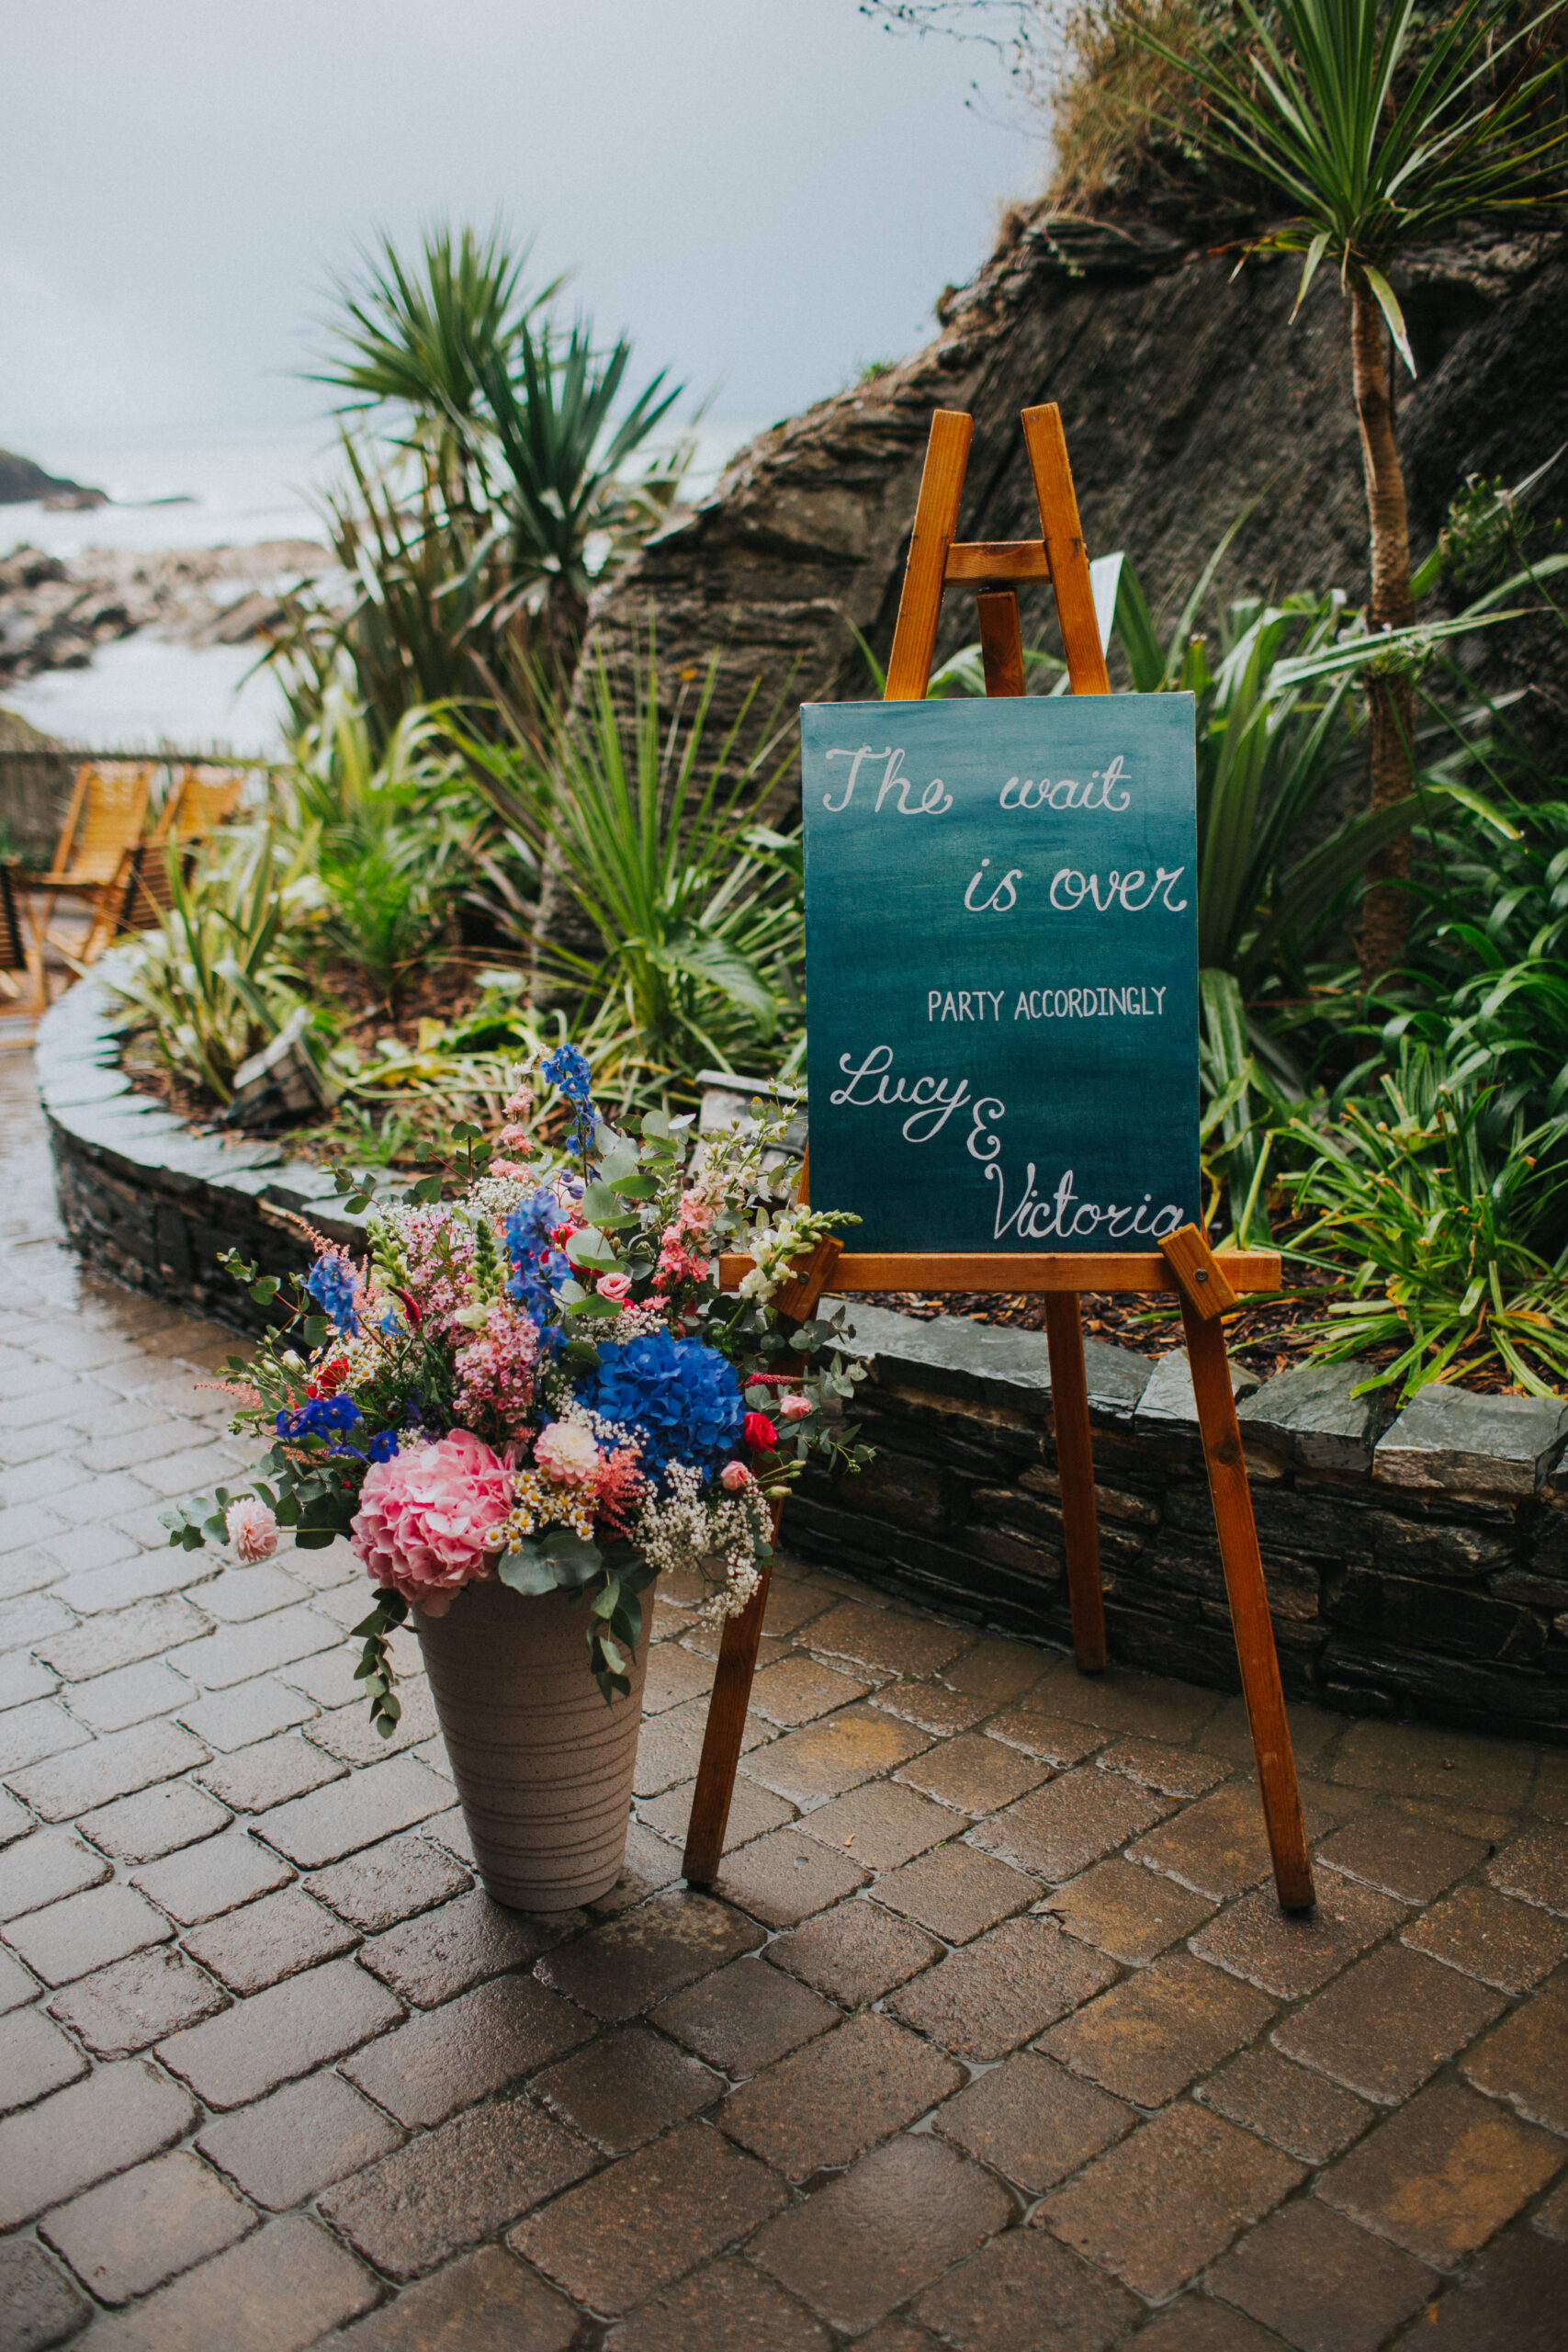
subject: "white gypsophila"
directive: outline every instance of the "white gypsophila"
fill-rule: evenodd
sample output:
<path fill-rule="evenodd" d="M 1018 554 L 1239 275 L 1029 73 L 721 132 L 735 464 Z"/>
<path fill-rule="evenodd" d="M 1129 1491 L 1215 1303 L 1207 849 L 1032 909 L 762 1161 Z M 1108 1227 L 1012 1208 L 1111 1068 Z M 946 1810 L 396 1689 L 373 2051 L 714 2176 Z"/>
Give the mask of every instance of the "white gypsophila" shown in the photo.
<path fill-rule="evenodd" d="M 465 1197 L 474 1210 L 487 1214 L 497 1222 L 502 1222 L 522 1200 L 538 1189 L 538 1181 L 531 1177 L 524 1179 L 486 1174 L 475 1181 Z"/>
<path fill-rule="evenodd" d="M 668 1491 L 649 1498 L 639 1514 L 633 1540 L 657 1574 L 695 1571 L 713 1589 L 693 1612 L 699 1623 L 713 1625 L 741 1612 L 757 1591 L 761 1577 L 756 1560 L 760 1514 L 765 1508 L 754 1487 L 713 1502 L 704 1499 L 700 1475 L 692 1465 L 671 1462 L 665 1472 Z"/>
<path fill-rule="evenodd" d="M 668 1328 L 668 1309 L 666 1306 L 649 1301 L 641 1304 L 628 1303 L 610 1328 L 607 1336 L 610 1340 L 622 1345 Z"/>

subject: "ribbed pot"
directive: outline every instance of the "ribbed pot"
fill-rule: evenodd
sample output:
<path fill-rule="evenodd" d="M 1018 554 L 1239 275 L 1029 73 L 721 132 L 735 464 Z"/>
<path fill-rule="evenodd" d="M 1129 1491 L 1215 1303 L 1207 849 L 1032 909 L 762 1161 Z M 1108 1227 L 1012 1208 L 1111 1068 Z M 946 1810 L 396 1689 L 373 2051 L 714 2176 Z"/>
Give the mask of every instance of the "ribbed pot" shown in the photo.
<path fill-rule="evenodd" d="M 585 1605 L 571 1606 L 562 1593 L 526 1597 L 489 1579 L 464 1587 L 442 1619 L 412 1612 L 444 1738 L 482 1882 L 495 1901 L 530 1912 L 567 1910 L 605 1895 L 617 1883 L 624 1862 L 648 1649 L 646 1632 L 631 1675 L 632 1692 L 605 1703 L 588 1667 Z"/>

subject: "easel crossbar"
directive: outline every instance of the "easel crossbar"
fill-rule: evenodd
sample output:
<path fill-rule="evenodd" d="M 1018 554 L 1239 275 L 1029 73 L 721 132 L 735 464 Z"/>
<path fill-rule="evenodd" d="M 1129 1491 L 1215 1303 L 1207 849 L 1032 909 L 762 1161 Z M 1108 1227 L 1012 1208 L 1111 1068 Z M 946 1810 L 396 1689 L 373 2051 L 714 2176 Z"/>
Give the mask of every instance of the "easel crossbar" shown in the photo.
<path fill-rule="evenodd" d="M 833 1291 L 844 1295 L 892 1292 L 1034 1294 L 1182 1294 L 1168 1261 L 1158 1253 L 986 1254 L 844 1253 L 838 1258 L 830 1278 Z M 1277 1252 L 1255 1250 L 1215 1253 L 1214 1263 L 1237 1294 L 1278 1293 L 1281 1287 L 1281 1261 Z M 732 1253 L 718 1261 L 720 1288 L 733 1291 L 753 1264 L 749 1256 Z"/>

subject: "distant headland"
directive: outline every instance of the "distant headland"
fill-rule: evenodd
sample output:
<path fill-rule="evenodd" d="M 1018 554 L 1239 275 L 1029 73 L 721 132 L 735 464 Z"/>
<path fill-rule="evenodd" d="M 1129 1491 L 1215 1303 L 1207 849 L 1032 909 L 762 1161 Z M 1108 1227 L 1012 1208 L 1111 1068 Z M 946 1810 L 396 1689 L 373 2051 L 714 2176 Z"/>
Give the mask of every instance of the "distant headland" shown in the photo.
<path fill-rule="evenodd" d="M 86 486 L 69 479 L 51 476 L 36 461 L 0 448 L 0 505 L 37 502 L 51 509 L 85 511 L 109 503 L 106 492 Z"/>

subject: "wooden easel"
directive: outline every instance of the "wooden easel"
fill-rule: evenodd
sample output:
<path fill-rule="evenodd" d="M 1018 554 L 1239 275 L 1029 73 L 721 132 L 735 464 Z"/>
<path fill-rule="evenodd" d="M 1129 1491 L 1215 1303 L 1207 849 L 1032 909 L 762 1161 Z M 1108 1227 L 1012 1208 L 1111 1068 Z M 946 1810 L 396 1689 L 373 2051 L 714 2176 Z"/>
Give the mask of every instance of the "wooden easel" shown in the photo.
<path fill-rule="evenodd" d="M 1103 1671 L 1107 1659 L 1080 1293 L 1178 1293 L 1278 1894 L 1283 1909 L 1308 1910 L 1314 1899 L 1297 1780 L 1221 1320 L 1243 1295 L 1280 1288 L 1280 1256 L 1269 1251 L 1212 1251 L 1201 1228 L 1190 1224 L 1163 1240 L 1157 1253 L 928 1255 L 845 1252 L 835 1239 L 820 1242 L 773 1302 L 786 1319 L 808 1318 L 828 1284 L 847 1295 L 888 1291 L 1043 1293 L 1075 1662 L 1085 1674 Z M 1024 410 L 1022 424 L 1043 528 L 1039 541 L 960 543 L 954 537 L 973 426 L 969 414 L 940 411 L 933 415 L 884 699 L 924 699 L 946 584 L 1051 581 L 1074 694 L 1111 692 L 1059 410 L 1055 403 Z M 689 1883 L 707 1885 L 717 1876 L 767 1598 L 767 1573 L 745 1612 L 726 1623 L 693 1803 L 682 1871 Z M 1000 585 L 977 597 L 987 696 L 1022 695 L 1024 669 L 1016 591 Z M 720 1259 L 720 1285 L 732 1289 L 751 1265 L 745 1256 Z"/>

